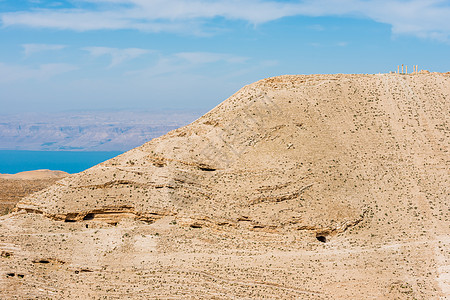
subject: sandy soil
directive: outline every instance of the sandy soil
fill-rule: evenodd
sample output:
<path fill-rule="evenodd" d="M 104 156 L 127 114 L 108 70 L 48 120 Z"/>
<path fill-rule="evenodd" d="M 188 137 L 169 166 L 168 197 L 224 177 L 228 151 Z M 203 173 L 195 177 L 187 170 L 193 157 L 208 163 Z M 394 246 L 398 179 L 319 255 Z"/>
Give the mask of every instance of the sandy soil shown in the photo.
<path fill-rule="evenodd" d="M 54 179 L 61 179 L 69 175 L 68 173 L 62 171 L 44 170 L 34 170 L 32 171 L 27 171 L 14 174 L 0 174 L 0 179 L 15 180 L 33 180 Z"/>
<path fill-rule="evenodd" d="M 57 181 L 69 175 L 68 173 L 60 171 L 40 170 L 30 171 L 13 174 L 0 174 L 0 215 L 4 215 L 11 211 L 20 200 L 24 197 L 48 187 L 52 185 Z"/>

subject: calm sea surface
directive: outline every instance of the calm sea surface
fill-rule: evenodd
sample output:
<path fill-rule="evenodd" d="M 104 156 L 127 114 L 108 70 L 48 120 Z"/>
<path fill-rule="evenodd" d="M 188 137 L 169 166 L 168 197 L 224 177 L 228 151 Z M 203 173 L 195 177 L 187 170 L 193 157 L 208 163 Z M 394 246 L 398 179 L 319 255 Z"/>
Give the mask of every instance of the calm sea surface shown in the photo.
<path fill-rule="evenodd" d="M 54 151 L 33 151 L 11 150 L 0 150 L 0 173 L 14 174 L 20 172 L 41 169 L 59 170 L 71 173 L 77 173 L 116 156 L 122 153 L 117 151 L 100 152 Z"/>

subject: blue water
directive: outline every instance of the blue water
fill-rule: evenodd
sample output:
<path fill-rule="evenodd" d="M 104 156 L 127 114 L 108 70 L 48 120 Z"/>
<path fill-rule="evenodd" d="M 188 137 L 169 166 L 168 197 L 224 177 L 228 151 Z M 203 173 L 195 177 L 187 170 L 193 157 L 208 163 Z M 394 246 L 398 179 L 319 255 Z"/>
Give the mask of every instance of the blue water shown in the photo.
<path fill-rule="evenodd" d="M 33 151 L 11 150 L 0 150 L 0 173 L 12 174 L 20 172 L 41 169 L 59 170 L 71 173 L 77 173 L 116 156 L 123 153 L 118 151 L 98 152 L 65 151 Z"/>

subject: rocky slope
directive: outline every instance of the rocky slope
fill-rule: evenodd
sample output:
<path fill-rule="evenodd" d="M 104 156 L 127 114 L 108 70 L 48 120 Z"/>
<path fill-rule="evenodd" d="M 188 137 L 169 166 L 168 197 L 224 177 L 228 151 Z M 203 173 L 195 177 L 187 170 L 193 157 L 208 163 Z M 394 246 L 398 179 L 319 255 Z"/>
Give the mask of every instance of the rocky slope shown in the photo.
<path fill-rule="evenodd" d="M 283 76 L 262 80 L 245 87 L 195 122 L 78 174 L 66 178 L 51 187 L 21 201 L 14 213 L 0 219 L 0 248 L 3 257 L 0 261 L 0 296 L 12 298 L 141 298 L 244 298 L 359 299 L 363 298 L 438 299 L 450 295 L 449 159 L 450 74 L 411 74 Z"/>

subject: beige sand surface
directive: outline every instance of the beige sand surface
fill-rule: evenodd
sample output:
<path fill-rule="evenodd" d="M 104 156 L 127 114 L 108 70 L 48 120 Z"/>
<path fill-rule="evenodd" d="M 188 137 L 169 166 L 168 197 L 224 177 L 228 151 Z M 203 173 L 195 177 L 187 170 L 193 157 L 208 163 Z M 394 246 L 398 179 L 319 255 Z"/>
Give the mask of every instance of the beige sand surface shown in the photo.
<path fill-rule="evenodd" d="M 41 170 L 37 170 L 21 172 L 14 174 L 0 174 L 0 179 L 19 180 L 36 180 L 40 179 L 61 178 L 65 177 L 70 174 L 62 171 L 58 171 L 43 169 Z"/>

